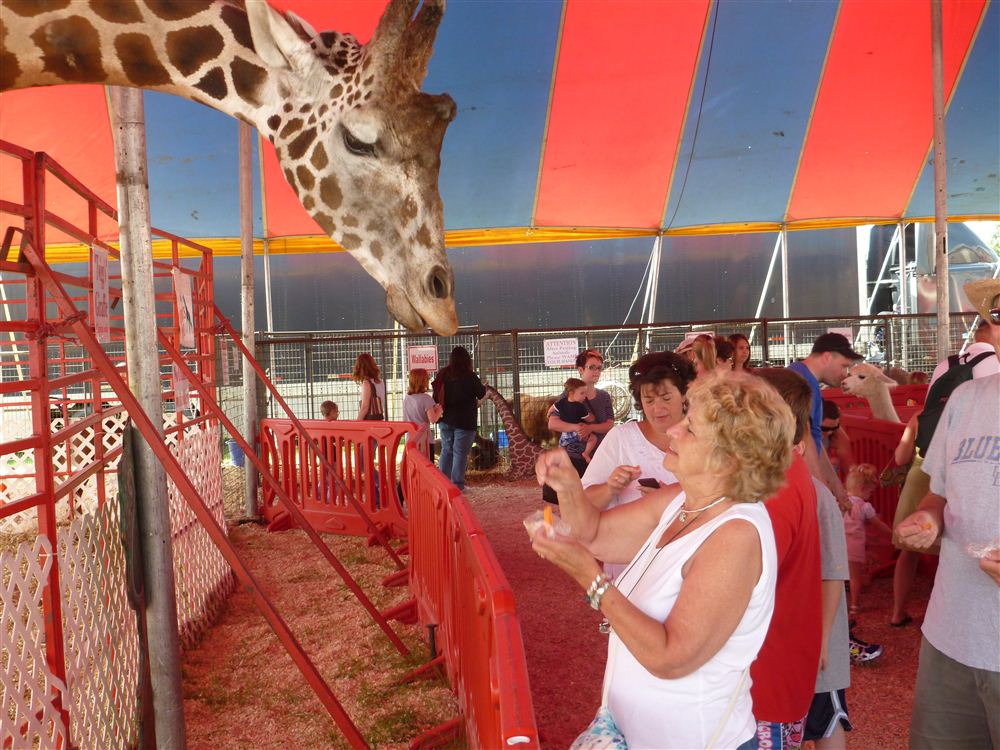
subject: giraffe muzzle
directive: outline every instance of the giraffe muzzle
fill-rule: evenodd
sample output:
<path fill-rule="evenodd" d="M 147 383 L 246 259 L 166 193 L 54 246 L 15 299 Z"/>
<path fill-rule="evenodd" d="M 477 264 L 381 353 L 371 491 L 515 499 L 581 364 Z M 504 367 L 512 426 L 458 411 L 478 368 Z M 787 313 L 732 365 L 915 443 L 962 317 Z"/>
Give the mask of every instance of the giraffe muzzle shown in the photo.
<path fill-rule="evenodd" d="M 387 286 L 386 303 L 387 309 L 398 322 L 412 332 L 421 331 L 429 327 L 438 335 L 449 336 L 454 334 L 458 326 L 458 322 L 453 298 L 446 292 L 443 297 L 437 297 L 422 295 L 416 307 L 402 286 L 396 285 Z"/>

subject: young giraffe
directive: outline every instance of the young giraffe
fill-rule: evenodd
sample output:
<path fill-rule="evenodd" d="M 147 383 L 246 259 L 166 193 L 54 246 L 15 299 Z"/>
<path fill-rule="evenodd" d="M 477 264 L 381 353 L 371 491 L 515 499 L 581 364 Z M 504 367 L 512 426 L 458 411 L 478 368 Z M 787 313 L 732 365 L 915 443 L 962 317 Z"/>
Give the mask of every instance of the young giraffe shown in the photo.
<path fill-rule="evenodd" d="M 510 479 L 526 479 L 535 477 L 535 461 L 544 449 L 526 436 L 516 418 L 510 405 L 506 400 L 494 387 L 486 385 L 486 395 L 494 404 L 504 426 L 509 442 L 509 457 L 510 465 L 504 476 Z"/>
<path fill-rule="evenodd" d="M 285 176 L 318 226 L 355 257 L 385 289 L 388 311 L 412 331 L 428 326 L 445 336 L 458 329 L 453 295 L 454 277 L 444 251 L 443 208 L 437 187 L 443 135 L 456 110 L 450 96 L 420 93 L 445 0 L 426 0 L 415 18 L 416 0 L 390 0 L 369 44 L 361 46 L 351 34 L 317 33 L 294 13 L 281 14 L 259 0 L 133 0 L 1 0 L 0 11 L 0 91 L 66 83 L 101 83 L 163 91 L 194 100 L 248 122 L 273 143 Z"/>

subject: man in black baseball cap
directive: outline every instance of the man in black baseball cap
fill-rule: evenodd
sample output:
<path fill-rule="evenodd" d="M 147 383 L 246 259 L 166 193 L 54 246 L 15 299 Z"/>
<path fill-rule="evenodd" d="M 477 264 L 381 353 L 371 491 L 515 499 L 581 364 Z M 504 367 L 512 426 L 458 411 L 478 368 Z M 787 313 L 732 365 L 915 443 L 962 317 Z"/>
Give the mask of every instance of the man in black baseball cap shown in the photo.
<path fill-rule="evenodd" d="M 863 357 L 852 349 L 851 345 L 847 338 L 839 333 L 829 332 L 818 337 L 814 342 L 811 353 L 813 355 L 831 352 L 840 355 L 849 361 L 847 365 L 852 361 L 863 359 Z M 846 375 L 846 371 L 836 383 L 829 383 L 825 380 L 821 380 L 832 386 L 838 386 Z"/>
<path fill-rule="evenodd" d="M 824 449 L 822 441 L 823 400 L 820 389 L 820 382 L 832 387 L 838 387 L 847 375 L 851 364 L 864 358 L 853 350 L 847 338 L 840 333 L 828 332 L 820 336 L 815 340 L 810 354 L 805 360 L 791 364 L 789 368 L 801 375 L 810 385 L 813 397 L 810 418 L 810 427 L 816 453 L 807 452 L 806 459 L 814 475 L 828 486 L 841 504 L 846 501 L 847 495 L 831 465 Z"/>

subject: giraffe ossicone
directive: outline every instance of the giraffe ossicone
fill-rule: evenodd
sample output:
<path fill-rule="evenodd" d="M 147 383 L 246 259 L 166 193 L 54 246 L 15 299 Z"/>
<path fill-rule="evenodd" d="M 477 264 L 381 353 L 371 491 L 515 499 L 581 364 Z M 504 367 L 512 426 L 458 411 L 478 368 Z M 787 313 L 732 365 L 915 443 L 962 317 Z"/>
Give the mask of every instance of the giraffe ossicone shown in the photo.
<path fill-rule="evenodd" d="M 410 331 L 429 327 L 441 335 L 453 334 L 458 324 L 454 300 L 454 275 L 445 253 L 443 207 L 438 188 L 441 148 L 446 128 L 455 115 L 455 104 L 447 94 L 432 95 L 420 92 L 445 0 L 408 0 L 390 0 L 370 42 L 361 46 L 352 35 L 329 31 L 318 33 L 294 13 L 280 13 L 261 0 L 123 0 L 0 0 L 0 91 L 66 83 L 92 83 L 131 86 L 177 94 L 249 122 L 274 144 L 285 177 L 319 227 L 351 254 L 385 290 L 389 312 Z"/>

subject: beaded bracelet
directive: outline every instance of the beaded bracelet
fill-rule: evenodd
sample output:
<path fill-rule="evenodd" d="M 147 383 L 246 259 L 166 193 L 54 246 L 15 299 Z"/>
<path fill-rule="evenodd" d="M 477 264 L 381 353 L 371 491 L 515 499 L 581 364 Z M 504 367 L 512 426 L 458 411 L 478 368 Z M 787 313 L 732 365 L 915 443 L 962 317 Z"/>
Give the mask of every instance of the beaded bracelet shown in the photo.
<path fill-rule="evenodd" d="M 603 597 L 609 589 L 613 588 L 613 584 L 611 580 L 605 579 L 589 599 L 590 606 L 595 610 L 600 610 L 600 605 Z"/>
<path fill-rule="evenodd" d="M 600 606 L 600 602 L 607 590 L 613 585 L 611 580 L 602 572 L 597 575 L 588 588 L 585 596 L 588 603 L 594 610 L 599 610 Z"/>

